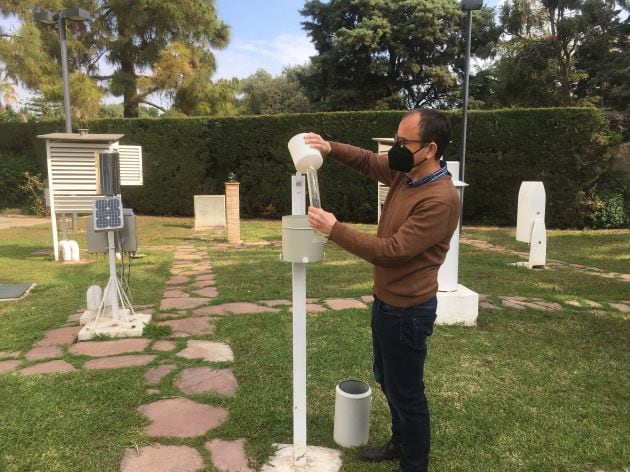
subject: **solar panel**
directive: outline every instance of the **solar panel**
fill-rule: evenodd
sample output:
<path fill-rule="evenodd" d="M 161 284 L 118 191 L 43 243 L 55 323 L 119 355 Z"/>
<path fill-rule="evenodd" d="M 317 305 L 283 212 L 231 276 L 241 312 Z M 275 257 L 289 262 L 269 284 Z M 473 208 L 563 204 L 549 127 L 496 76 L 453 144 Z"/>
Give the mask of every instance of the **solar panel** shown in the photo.
<path fill-rule="evenodd" d="M 108 197 L 104 198 L 98 198 L 94 200 L 93 208 L 94 222 L 94 230 L 97 231 L 111 230 L 123 228 L 123 213 L 122 202 L 119 197 Z"/>

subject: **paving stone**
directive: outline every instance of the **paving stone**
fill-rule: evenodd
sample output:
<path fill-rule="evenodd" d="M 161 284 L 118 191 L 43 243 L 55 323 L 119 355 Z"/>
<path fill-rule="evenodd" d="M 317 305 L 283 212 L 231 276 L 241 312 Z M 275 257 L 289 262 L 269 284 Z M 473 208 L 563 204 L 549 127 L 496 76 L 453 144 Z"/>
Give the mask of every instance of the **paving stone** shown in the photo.
<path fill-rule="evenodd" d="M 501 308 L 488 302 L 481 302 L 480 305 L 481 308 L 489 309 L 494 310 L 500 310 Z"/>
<path fill-rule="evenodd" d="M 58 346 L 42 346 L 40 347 L 35 347 L 28 352 L 27 352 L 25 356 L 27 360 L 31 361 L 63 357 L 63 353 L 62 349 Z"/>
<path fill-rule="evenodd" d="M 374 298 L 372 295 L 365 295 L 360 297 L 360 300 L 365 303 L 368 304 L 373 302 Z"/>
<path fill-rule="evenodd" d="M 147 388 L 145 392 L 152 395 L 155 394 L 159 394 L 160 392 L 160 390 L 156 388 Z"/>
<path fill-rule="evenodd" d="M 196 280 L 199 281 L 214 281 L 215 279 L 215 275 L 211 274 L 201 274 L 203 275 L 198 275 Z"/>
<path fill-rule="evenodd" d="M 20 374 L 25 375 L 30 375 L 50 373 L 69 372 L 78 370 L 73 366 L 67 362 L 62 360 L 55 360 L 51 361 L 34 365 L 26 368 L 19 371 Z"/>
<path fill-rule="evenodd" d="M 226 441 L 218 439 L 214 439 L 205 443 L 204 446 L 209 451 L 213 463 L 216 469 L 220 472 L 255 472 L 249 467 L 247 457 L 245 451 L 245 439 L 241 438 L 233 441 Z"/>
<path fill-rule="evenodd" d="M 174 342 L 165 340 L 157 340 L 159 341 L 155 341 L 151 348 L 152 350 L 159 351 L 171 351 L 176 348 L 174 347 L 176 346 Z"/>
<path fill-rule="evenodd" d="M 197 276 L 208 275 L 212 275 L 213 273 L 213 271 L 208 267 L 196 267 L 194 268 L 195 272 L 196 277 Z"/>
<path fill-rule="evenodd" d="M 90 360 L 83 364 L 83 368 L 90 369 L 110 369 L 146 365 L 152 361 L 157 357 L 154 355 L 129 355 L 125 356 L 121 356 L 107 357 Z"/>
<path fill-rule="evenodd" d="M 69 350 L 70 354 L 85 355 L 93 357 L 99 357 L 112 356 L 124 353 L 144 351 L 149 344 L 151 340 L 136 338 L 104 341 L 89 341 L 81 342 L 72 346 Z"/>
<path fill-rule="evenodd" d="M 0 351 L 0 358 L 1 360 L 8 359 L 15 359 L 19 357 L 20 352 L 18 351 Z"/>
<path fill-rule="evenodd" d="M 187 342 L 187 347 L 181 351 L 177 353 L 177 356 L 183 357 L 189 359 L 203 359 L 207 361 L 213 362 L 234 361 L 234 355 L 229 345 L 219 342 L 195 340 L 191 340 Z"/>
<path fill-rule="evenodd" d="M 321 305 L 314 303 L 307 303 L 306 306 L 306 312 L 309 313 L 319 313 L 328 311 L 329 310 L 325 307 Z M 293 307 L 290 307 L 289 310 L 292 314 L 293 310 Z"/>
<path fill-rule="evenodd" d="M 204 257 L 203 256 L 196 254 L 179 254 L 181 255 L 175 257 L 176 260 L 182 260 L 191 261 L 200 260 Z"/>
<path fill-rule="evenodd" d="M 543 311 L 552 311 L 554 310 L 538 303 L 531 302 L 527 302 L 523 301 L 525 302 L 520 302 L 521 305 L 527 308 Z"/>
<path fill-rule="evenodd" d="M 231 303 L 227 303 L 220 305 L 208 306 L 193 311 L 194 314 L 199 315 L 215 315 L 238 314 L 254 313 L 275 312 L 279 312 L 279 309 L 264 306 L 249 302 L 233 302 Z"/>
<path fill-rule="evenodd" d="M 190 282 L 190 278 L 186 276 L 183 276 L 180 275 L 172 277 L 165 282 L 166 285 L 179 285 L 184 284 Z"/>
<path fill-rule="evenodd" d="M 164 364 L 152 368 L 147 371 L 144 375 L 145 381 L 148 385 L 157 385 L 161 381 L 163 377 L 167 375 L 174 370 L 177 366 L 173 364 Z"/>
<path fill-rule="evenodd" d="M 610 306 L 614 308 L 623 313 L 629 313 L 630 311 L 630 306 L 626 305 L 628 304 L 620 303 L 609 303 Z"/>
<path fill-rule="evenodd" d="M 161 302 L 160 306 L 160 310 L 179 309 L 192 309 L 206 304 L 211 300 L 207 298 L 192 298 L 164 298 Z"/>
<path fill-rule="evenodd" d="M 208 288 L 203 288 L 198 290 L 194 290 L 193 293 L 200 296 L 204 297 L 213 298 L 217 296 L 218 296 L 218 289 L 214 287 L 206 287 Z"/>
<path fill-rule="evenodd" d="M 354 299 L 344 298 L 336 298 L 334 299 L 326 299 L 325 302 L 331 309 L 336 310 L 352 309 L 355 308 L 360 309 L 364 309 L 368 307 L 362 302 Z"/>
<path fill-rule="evenodd" d="M 182 318 L 191 316 L 190 315 L 187 311 L 176 311 L 174 312 L 166 312 L 158 313 L 153 316 L 153 321 L 164 320 L 178 319 Z"/>
<path fill-rule="evenodd" d="M 147 417 L 152 422 L 147 428 L 147 434 L 152 437 L 170 437 L 185 438 L 205 435 L 209 431 L 221 425 L 228 418 L 228 411 L 224 408 L 195 402 L 186 398 L 169 398 L 138 407 L 138 411 Z"/>
<path fill-rule="evenodd" d="M 190 286 L 193 288 L 197 288 L 197 289 L 201 288 L 214 287 L 216 283 L 214 280 L 207 280 L 205 281 L 199 281 L 195 282 Z"/>
<path fill-rule="evenodd" d="M 263 304 L 270 307 L 285 306 L 290 306 L 292 303 L 292 301 L 284 299 L 278 299 L 276 300 L 268 300 L 260 301 L 259 303 Z"/>
<path fill-rule="evenodd" d="M 579 301 L 573 300 L 569 300 L 564 303 L 575 307 L 581 307 L 582 305 Z"/>
<path fill-rule="evenodd" d="M 2 360 L 4 361 L 0 361 L 0 374 L 2 374 L 10 372 L 16 369 L 21 363 L 21 361 L 17 360 Z"/>
<path fill-rule="evenodd" d="M 196 472 L 204 469 L 204 464 L 203 459 L 197 450 L 189 446 L 157 445 L 141 447 L 138 451 L 134 448 L 126 448 L 120 468 L 120 472 Z"/>
<path fill-rule="evenodd" d="M 78 333 L 81 329 L 80 325 L 75 327 L 66 327 L 54 329 L 50 330 L 45 333 L 44 338 L 36 343 L 39 346 L 49 346 L 67 344 L 71 344 L 75 342 L 77 338 Z"/>
<path fill-rule="evenodd" d="M 190 294 L 187 293 L 181 290 L 166 290 L 163 295 L 164 298 L 183 298 L 190 297 Z"/>
<path fill-rule="evenodd" d="M 558 303 L 556 302 L 536 301 L 536 304 L 539 305 L 543 306 L 553 311 L 558 311 L 562 310 L 562 306 Z"/>
<path fill-rule="evenodd" d="M 236 392 L 238 385 L 237 381 L 231 369 L 226 369 L 214 370 L 207 367 L 185 368 L 179 375 L 178 379 L 176 380 L 175 385 L 179 390 L 186 394 L 216 393 L 225 396 L 233 396 Z"/>
<path fill-rule="evenodd" d="M 604 308 L 602 307 L 604 306 L 597 302 L 589 300 L 584 301 L 590 306 L 594 308 Z"/>
<path fill-rule="evenodd" d="M 513 302 L 519 302 L 526 301 L 527 299 L 526 297 L 516 296 L 511 296 L 509 297 L 501 297 L 504 299 Z"/>
<path fill-rule="evenodd" d="M 171 327 L 173 332 L 184 333 L 190 336 L 195 336 L 199 335 L 212 334 L 214 331 L 214 324 L 211 323 L 211 319 L 206 317 L 191 317 L 177 320 L 162 321 L 155 323 L 158 325 L 166 325 Z"/>
<path fill-rule="evenodd" d="M 502 301 L 502 305 L 508 307 L 517 309 L 522 310 L 526 309 L 525 308 L 523 305 L 516 302 L 510 301 L 506 299 L 503 299 Z"/>

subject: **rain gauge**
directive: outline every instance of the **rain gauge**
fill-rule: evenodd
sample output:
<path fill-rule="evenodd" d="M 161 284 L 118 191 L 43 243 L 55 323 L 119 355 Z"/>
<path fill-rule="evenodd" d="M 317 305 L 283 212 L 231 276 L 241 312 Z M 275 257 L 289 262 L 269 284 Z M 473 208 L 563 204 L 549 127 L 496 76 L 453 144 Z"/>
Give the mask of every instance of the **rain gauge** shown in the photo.
<path fill-rule="evenodd" d="M 282 216 L 282 249 L 281 260 L 292 263 L 293 356 L 293 445 L 278 445 L 278 452 L 262 470 L 278 472 L 286 471 L 335 472 L 341 468 L 341 457 L 339 451 L 321 447 L 307 446 L 306 415 L 307 410 L 306 379 L 306 264 L 323 260 L 323 245 L 326 238 L 309 226 L 305 203 L 306 174 L 308 181 L 309 199 L 311 206 L 320 206 L 320 201 L 317 172 L 324 161 L 319 151 L 304 144 L 304 132 L 291 138 L 288 144 L 289 150 L 297 171 L 291 178 L 292 198 L 292 215 Z"/>

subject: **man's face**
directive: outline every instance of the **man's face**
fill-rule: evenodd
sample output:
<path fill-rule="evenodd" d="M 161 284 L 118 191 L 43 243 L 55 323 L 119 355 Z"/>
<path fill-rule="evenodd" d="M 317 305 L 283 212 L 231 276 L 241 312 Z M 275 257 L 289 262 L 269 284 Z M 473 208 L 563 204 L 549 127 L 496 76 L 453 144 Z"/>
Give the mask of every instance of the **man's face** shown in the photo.
<path fill-rule="evenodd" d="M 423 143 L 420 133 L 421 116 L 417 112 L 402 119 L 399 124 L 395 139 L 403 146 L 407 148 L 414 155 L 414 163 L 423 161 L 427 158 L 432 158 L 436 147 L 434 143 Z"/>

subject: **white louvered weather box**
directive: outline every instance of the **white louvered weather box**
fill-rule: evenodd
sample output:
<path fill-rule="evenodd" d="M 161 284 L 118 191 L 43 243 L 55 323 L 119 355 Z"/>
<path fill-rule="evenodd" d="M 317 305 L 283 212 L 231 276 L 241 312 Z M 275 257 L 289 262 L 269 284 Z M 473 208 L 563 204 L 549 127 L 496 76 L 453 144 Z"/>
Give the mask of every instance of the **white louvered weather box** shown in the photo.
<path fill-rule="evenodd" d="M 125 135 L 121 134 L 91 134 L 83 132 L 79 133 L 53 133 L 36 136 L 46 140 L 46 148 L 51 217 L 55 260 L 58 260 L 58 240 L 56 215 L 70 213 L 91 214 L 94 199 L 97 195 L 97 179 L 96 158 L 99 152 L 118 152 L 120 159 L 120 182 L 122 186 L 143 184 L 142 167 L 142 151 L 140 146 L 119 145 L 118 141 Z"/>
<path fill-rule="evenodd" d="M 377 188 L 377 221 L 380 221 L 381 214 L 383 205 L 387 196 L 389 191 L 389 187 L 385 185 L 378 181 Z M 376 141 L 378 146 L 377 151 L 380 154 L 386 153 L 390 149 L 394 142 L 394 138 L 372 138 L 373 141 Z"/>

